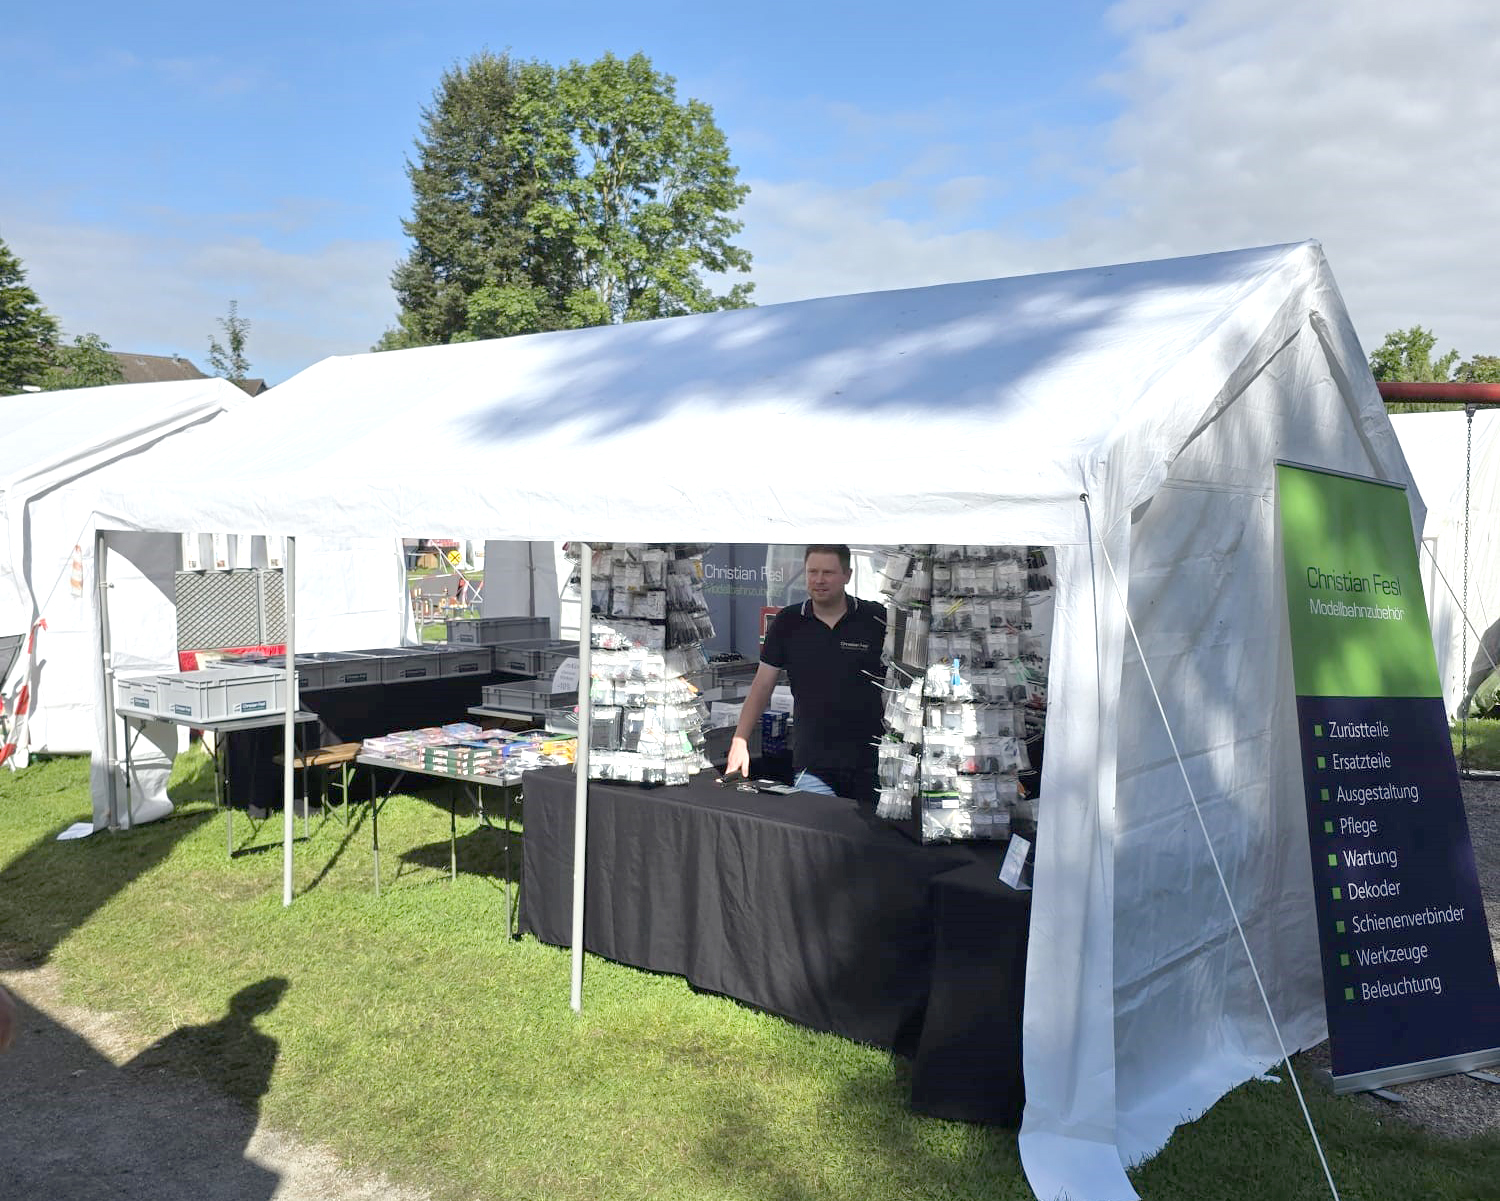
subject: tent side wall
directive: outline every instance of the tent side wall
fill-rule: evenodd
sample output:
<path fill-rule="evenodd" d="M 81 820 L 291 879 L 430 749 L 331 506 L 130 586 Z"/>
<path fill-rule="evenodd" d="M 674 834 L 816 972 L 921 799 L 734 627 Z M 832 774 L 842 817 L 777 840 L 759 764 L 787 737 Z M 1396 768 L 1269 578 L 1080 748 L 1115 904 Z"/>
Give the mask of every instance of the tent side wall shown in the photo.
<path fill-rule="evenodd" d="M 1482 410 L 1474 415 L 1472 461 L 1467 463 L 1467 418 L 1462 412 L 1400 414 L 1391 419 L 1429 510 L 1420 565 L 1446 712 L 1456 717 L 1468 692 L 1471 673 L 1478 668 L 1489 669 L 1489 661 L 1480 647 L 1480 638 L 1500 620 L 1500 524 L 1495 515 L 1500 512 L 1500 411 Z M 1465 564 L 1467 555 L 1467 629 L 1464 622 Z M 1470 487 L 1466 502 L 1466 470 Z"/>
<path fill-rule="evenodd" d="M 1312 1045 L 1325 1029 L 1277 526 L 1274 462 L 1282 459 L 1403 482 L 1409 479 L 1369 380 L 1349 386 L 1352 330 L 1332 347 L 1309 323 L 1177 457 L 1162 489 L 1136 516 L 1132 545 L 1129 607 L 1177 745 L 1288 1050 Z M 1120 1151 L 1132 1163 L 1160 1148 L 1175 1126 L 1281 1057 L 1138 654 L 1127 647 L 1120 708 L 1120 768 L 1116 820 L 1115 1002 Z"/>

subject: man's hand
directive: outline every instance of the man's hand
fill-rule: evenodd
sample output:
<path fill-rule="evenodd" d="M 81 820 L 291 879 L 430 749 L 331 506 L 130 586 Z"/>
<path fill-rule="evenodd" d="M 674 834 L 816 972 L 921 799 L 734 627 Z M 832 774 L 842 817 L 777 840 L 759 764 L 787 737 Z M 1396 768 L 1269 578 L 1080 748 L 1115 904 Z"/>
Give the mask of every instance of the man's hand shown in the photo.
<path fill-rule="evenodd" d="M 736 736 L 732 740 L 727 757 L 724 775 L 728 776 L 738 772 L 747 779 L 749 775 L 750 759 L 746 737 Z"/>

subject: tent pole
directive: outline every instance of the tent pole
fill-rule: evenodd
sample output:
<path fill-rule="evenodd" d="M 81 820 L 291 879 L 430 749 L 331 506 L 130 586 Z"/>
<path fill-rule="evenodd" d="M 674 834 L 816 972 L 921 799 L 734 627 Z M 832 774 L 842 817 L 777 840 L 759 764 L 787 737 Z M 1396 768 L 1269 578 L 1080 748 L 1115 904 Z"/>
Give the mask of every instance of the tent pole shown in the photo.
<path fill-rule="evenodd" d="M 286 696 L 283 729 L 283 906 L 290 906 L 293 894 L 293 875 L 295 738 L 297 701 L 295 663 L 295 537 L 286 537 L 286 551 L 284 573 L 285 647 Z"/>
<path fill-rule="evenodd" d="M 116 758 L 118 754 L 111 641 L 108 615 L 107 576 L 106 559 L 107 551 L 104 532 L 96 529 L 94 540 L 94 566 L 95 574 L 97 619 L 100 633 L 101 661 L 100 665 L 103 682 L 106 722 L 104 743 L 106 787 L 108 802 L 108 824 L 110 829 L 118 829 L 120 825 L 118 793 L 115 777 Z"/>
<path fill-rule="evenodd" d="M 581 1014 L 584 935 L 584 889 L 586 856 L 589 756 L 591 721 L 591 571 L 592 549 L 590 543 L 580 543 L 580 601 L 578 703 L 578 735 L 575 758 L 575 821 L 572 926 L 571 1009 Z"/>

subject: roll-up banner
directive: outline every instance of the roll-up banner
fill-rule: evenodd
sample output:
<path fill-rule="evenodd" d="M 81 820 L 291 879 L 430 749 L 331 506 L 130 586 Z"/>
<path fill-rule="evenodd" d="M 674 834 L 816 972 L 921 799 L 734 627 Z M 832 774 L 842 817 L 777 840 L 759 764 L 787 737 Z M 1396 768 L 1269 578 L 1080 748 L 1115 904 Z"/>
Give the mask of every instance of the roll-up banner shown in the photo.
<path fill-rule="evenodd" d="M 1335 1092 L 1352 1092 L 1500 1064 L 1500 992 L 1424 603 L 1408 501 L 1403 487 L 1281 462 L 1278 466 L 1278 502 L 1306 808 Z"/>

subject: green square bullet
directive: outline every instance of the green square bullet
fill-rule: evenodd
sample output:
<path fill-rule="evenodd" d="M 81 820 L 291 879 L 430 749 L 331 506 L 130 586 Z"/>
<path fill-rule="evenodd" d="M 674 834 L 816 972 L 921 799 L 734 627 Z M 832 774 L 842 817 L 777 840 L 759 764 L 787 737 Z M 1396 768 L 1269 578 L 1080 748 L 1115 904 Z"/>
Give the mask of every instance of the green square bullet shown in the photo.
<path fill-rule="evenodd" d="M 1332 821 L 1326 821 L 1323 823 L 1324 827 L 1324 832 L 1327 834 L 1332 834 L 1334 829 Z"/>
<path fill-rule="evenodd" d="M 1323 801 L 1328 801 L 1330 797 L 1329 789 L 1323 787 L 1320 791 L 1320 799 Z"/>
<path fill-rule="evenodd" d="M 1333 887 L 1331 890 L 1333 900 L 1337 901 L 1342 899 L 1341 891 L 1341 887 Z"/>
<path fill-rule="evenodd" d="M 1316 761 L 1318 769 L 1321 770 L 1326 769 L 1326 760 L 1324 756 L 1318 756 Z"/>
<path fill-rule="evenodd" d="M 1350 957 L 1346 954 L 1340 954 L 1340 963 L 1342 967 L 1350 967 Z"/>
<path fill-rule="evenodd" d="M 1323 737 L 1323 728 L 1321 724 L 1314 724 L 1314 735 L 1319 738 Z"/>
<path fill-rule="evenodd" d="M 1355 999 L 1354 988 L 1345 988 L 1345 1001 L 1352 1001 Z"/>
<path fill-rule="evenodd" d="M 1336 854 L 1328 854 L 1328 865 L 1335 868 L 1338 864 L 1338 860 Z"/>
<path fill-rule="evenodd" d="M 1335 925 L 1336 933 L 1341 935 L 1346 933 L 1345 923 L 1342 921 L 1336 921 Z"/>

